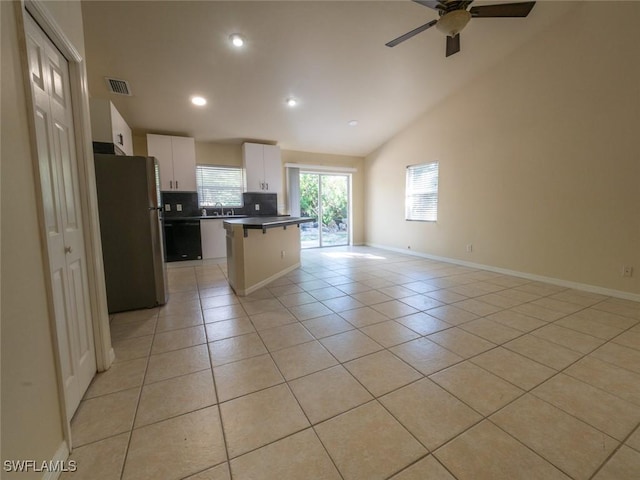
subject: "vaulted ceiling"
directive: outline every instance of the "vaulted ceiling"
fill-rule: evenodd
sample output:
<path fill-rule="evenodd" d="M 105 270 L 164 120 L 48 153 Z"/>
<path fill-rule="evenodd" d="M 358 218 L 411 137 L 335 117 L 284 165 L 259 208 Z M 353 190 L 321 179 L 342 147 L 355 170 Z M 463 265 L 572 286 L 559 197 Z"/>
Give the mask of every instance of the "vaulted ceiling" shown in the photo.
<path fill-rule="evenodd" d="M 189 135 L 203 142 L 238 143 L 247 140 L 276 142 L 285 149 L 364 156 L 383 143 L 411 121 L 509 55 L 517 54 L 518 46 L 530 41 L 572 9 L 572 2 L 540 1 L 526 19 L 472 19 L 462 33 L 461 52 L 445 59 L 445 35 L 432 28 L 391 49 L 385 43 L 439 16 L 436 11 L 410 1 L 165 1 L 88 1 L 82 2 L 90 96 L 111 99 L 134 131 Z M 129 81 L 132 96 L 123 96 L 108 92 L 105 76 Z M 241 50 L 230 45 L 229 35 L 239 33 L 247 40 Z M 195 107 L 189 101 L 194 94 L 207 98 L 207 106 Z M 284 101 L 293 96 L 299 104 L 289 108 Z M 474 5 L 505 3 L 475 1 Z M 359 122 L 355 127 L 347 123 L 352 120 Z"/>

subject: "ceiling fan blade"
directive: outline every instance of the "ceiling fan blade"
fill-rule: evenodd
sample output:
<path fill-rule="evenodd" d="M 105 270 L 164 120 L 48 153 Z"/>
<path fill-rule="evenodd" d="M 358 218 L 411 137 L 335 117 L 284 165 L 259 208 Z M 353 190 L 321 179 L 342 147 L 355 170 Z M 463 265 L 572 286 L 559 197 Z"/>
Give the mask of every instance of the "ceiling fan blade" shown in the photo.
<path fill-rule="evenodd" d="M 469 11 L 474 18 L 506 17 L 525 17 L 530 13 L 536 2 L 531 0 L 530 2 L 526 2 L 480 6 L 472 7 Z"/>
<path fill-rule="evenodd" d="M 458 34 L 454 37 L 448 36 L 446 38 L 446 58 L 460 51 L 460 34 Z"/>
<path fill-rule="evenodd" d="M 435 25 L 437 22 L 437 20 L 432 20 L 426 24 L 419 27 L 387 43 L 386 42 L 386 46 L 393 47 L 405 41 Z"/>
<path fill-rule="evenodd" d="M 443 8 L 444 8 L 445 1 L 443 0 L 442 1 L 436 0 L 413 0 L 414 2 L 424 6 L 435 10 L 439 10 Z"/>

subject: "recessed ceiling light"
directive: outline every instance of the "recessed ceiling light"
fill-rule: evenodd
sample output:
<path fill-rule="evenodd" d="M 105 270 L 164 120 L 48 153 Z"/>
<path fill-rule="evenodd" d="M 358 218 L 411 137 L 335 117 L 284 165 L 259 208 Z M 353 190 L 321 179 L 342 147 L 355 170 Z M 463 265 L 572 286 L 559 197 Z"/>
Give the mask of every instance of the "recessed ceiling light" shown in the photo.
<path fill-rule="evenodd" d="M 352 127 L 354 127 L 358 125 L 358 121 L 356 120 L 352 120 L 348 122 L 348 125 Z"/>
<path fill-rule="evenodd" d="M 198 106 L 202 106 L 206 105 L 207 101 L 205 98 L 199 96 L 195 96 L 191 98 L 191 102 L 195 105 Z"/>
<path fill-rule="evenodd" d="M 291 98 L 287 98 L 286 101 L 287 106 L 291 107 L 295 107 L 298 103 L 298 102 L 295 98 L 289 97 Z"/>
<path fill-rule="evenodd" d="M 235 47 L 242 47 L 244 44 L 244 38 L 239 34 L 236 33 L 231 35 L 230 36 L 229 38 L 231 42 Z"/>

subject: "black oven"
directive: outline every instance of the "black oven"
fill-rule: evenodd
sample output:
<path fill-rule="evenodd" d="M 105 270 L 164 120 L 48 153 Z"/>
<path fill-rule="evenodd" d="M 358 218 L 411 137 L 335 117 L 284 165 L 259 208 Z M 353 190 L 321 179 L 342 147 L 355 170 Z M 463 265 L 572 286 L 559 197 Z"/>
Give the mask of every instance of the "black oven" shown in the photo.
<path fill-rule="evenodd" d="M 197 260 L 202 258 L 202 254 L 200 224 L 200 220 L 175 218 L 164 218 L 165 258 L 167 262 L 190 260 Z"/>

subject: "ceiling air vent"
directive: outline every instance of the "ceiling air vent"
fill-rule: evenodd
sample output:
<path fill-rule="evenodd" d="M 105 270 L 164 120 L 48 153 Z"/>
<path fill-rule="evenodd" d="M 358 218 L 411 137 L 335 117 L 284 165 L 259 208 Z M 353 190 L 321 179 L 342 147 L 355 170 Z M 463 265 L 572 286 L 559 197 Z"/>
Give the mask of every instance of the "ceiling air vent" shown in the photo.
<path fill-rule="evenodd" d="M 123 95 L 132 96 L 131 91 L 129 85 L 127 81 L 113 78 L 105 77 L 109 90 L 112 93 Z"/>

